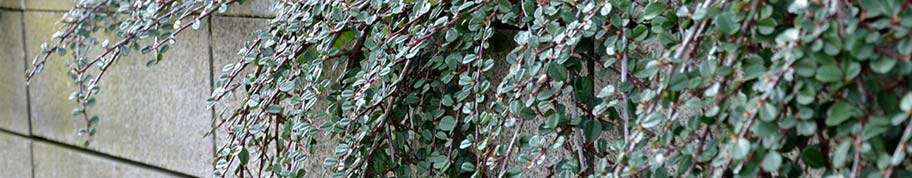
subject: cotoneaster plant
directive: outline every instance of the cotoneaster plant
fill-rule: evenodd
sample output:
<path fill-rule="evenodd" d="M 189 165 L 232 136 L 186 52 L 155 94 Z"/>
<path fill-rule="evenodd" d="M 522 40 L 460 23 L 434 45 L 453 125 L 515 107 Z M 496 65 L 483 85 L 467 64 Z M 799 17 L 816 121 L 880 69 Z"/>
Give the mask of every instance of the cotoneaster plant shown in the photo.
<path fill-rule="evenodd" d="M 452 0 L 274 0 L 275 15 L 266 27 L 254 33 L 232 63 L 222 67 L 210 100 L 210 108 L 230 95 L 242 96 L 242 101 L 217 116 L 218 127 L 227 130 L 227 142 L 219 147 L 213 175 L 220 177 L 303 177 L 317 170 L 306 170 L 302 162 L 318 158 L 333 177 L 511 177 L 523 176 L 614 177 L 912 177 L 910 138 L 912 134 L 910 82 L 912 46 L 910 1 L 883 0 Z M 95 96 L 104 91 L 105 72 L 126 55 L 147 56 L 150 65 L 159 62 L 172 44 L 181 42 L 179 33 L 198 28 L 206 18 L 240 4 L 242 0 L 82 0 L 62 19 L 63 28 L 45 44 L 28 72 L 29 79 L 41 71 L 50 55 L 68 56 L 69 73 L 77 87 L 70 98 L 81 105 L 72 114 L 87 120 L 83 132 L 91 138 L 100 119 L 90 114 Z M 332 149 L 333 155 L 323 158 L 312 156 L 316 149 Z M 332 148 L 318 148 L 320 141 L 332 144 Z M 115 40 L 102 39 L 101 34 L 114 34 Z"/>

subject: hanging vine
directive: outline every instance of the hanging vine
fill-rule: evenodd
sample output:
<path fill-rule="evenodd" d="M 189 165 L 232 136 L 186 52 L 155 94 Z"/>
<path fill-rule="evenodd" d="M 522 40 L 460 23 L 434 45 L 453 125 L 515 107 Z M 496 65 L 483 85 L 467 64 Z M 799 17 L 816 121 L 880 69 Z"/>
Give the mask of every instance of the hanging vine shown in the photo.
<path fill-rule="evenodd" d="M 691 176 L 696 177 L 800 177 L 830 175 L 849 177 L 903 177 L 911 175 L 910 151 L 912 100 L 909 87 L 912 15 L 908 1 L 890 0 L 701 0 L 567 0 L 553 1 L 531 0 L 337 0 L 331 1 L 275 0 L 275 17 L 240 50 L 236 61 L 223 67 L 209 102 L 210 108 L 234 94 L 243 98 L 238 107 L 226 108 L 217 118 L 218 127 L 227 129 L 227 142 L 218 148 L 214 176 L 266 177 L 301 177 L 308 173 L 302 164 L 305 159 L 319 159 L 334 177 L 467 177 L 514 177 L 537 168 L 558 176 L 641 177 Z M 156 64 L 187 28 L 198 29 L 201 21 L 240 2 L 233 0 L 81 0 L 62 20 L 64 26 L 34 60 L 28 79 L 40 72 L 51 54 L 68 55 L 69 73 L 78 88 L 70 97 L 81 105 L 73 111 L 88 123 L 81 132 L 92 136 L 100 119 L 87 112 L 102 89 L 105 72 L 121 58 L 136 52 L 149 57 L 149 65 Z M 313 156 L 319 142 L 330 142 L 334 153 L 323 159 Z M 100 41 L 96 34 L 116 34 L 118 41 Z"/>

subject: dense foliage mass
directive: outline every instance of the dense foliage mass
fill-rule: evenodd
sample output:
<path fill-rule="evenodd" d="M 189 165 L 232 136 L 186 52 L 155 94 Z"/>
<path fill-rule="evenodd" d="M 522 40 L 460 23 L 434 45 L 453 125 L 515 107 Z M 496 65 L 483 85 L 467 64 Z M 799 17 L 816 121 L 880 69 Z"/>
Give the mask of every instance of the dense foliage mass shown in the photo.
<path fill-rule="evenodd" d="M 906 157 L 910 151 L 912 100 L 910 81 L 912 45 L 912 11 L 907 0 L 565 0 L 360 0 L 312 1 L 277 0 L 274 5 L 276 16 L 239 51 L 237 62 L 224 66 L 212 95 L 211 106 L 234 93 L 244 100 L 221 113 L 217 121 L 227 131 L 228 142 L 219 148 L 214 175 L 299 177 L 307 173 L 303 161 L 318 158 L 333 176 L 446 177 L 515 177 L 531 171 L 544 172 L 536 175 L 623 177 L 801 177 L 831 175 L 838 177 L 912 177 L 912 161 Z M 237 3 L 233 0 L 82 0 L 63 20 L 65 27 L 36 59 L 29 77 L 41 69 L 50 54 L 69 55 L 70 73 L 79 89 L 70 97 L 82 105 L 73 112 L 89 121 L 84 131 L 91 135 L 99 119 L 86 112 L 102 85 L 105 71 L 123 56 L 147 54 L 151 65 L 158 61 L 183 30 L 199 27 L 200 21 Z M 117 34 L 118 40 L 109 42 L 94 36 L 102 31 Z M 332 149 L 334 156 L 319 158 L 311 156 L 316 149 Z M 317 147 L 327 141 L 332 148 Z"/>

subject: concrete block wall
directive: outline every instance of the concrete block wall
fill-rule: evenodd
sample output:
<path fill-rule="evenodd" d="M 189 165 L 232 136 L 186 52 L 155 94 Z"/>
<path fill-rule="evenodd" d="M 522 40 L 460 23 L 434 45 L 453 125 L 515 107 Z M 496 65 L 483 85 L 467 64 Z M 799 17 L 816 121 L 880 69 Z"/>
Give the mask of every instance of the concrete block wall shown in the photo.
<path fill-rule="evenodd" d="M 69 114 L 76 105 L 68 99 L 69 93 L 77 89 L 66 75 L 65 59 L 53 55 L 45 69 L 27 86 L 25 82 L 25 69 L 38 54 L 42 43 L 49 42 L 51 35 L 62 27 L 56 22 L 74 5 L 74 0 L 0 0 L 0 178 L 84 177 L 211 177 L 213 156 L 221 135 L 204 136 L 212 124 L 216 112 L 206 109 L 206 100 L 213 88 L 213 78 L 218 76 L 223 65 L 238 59 L 237 52 L 253 31 L 263 26 L 272 15 L 272 0 L 251 0 L 242 5 L 231 7 L 227 13 L 210 16 L 199 30 L 188 30 L 181 34 L 178 41 L 159 64 L 146 67 L 146 57 L 135 54 L 120 61 L 101 82 L 103 90 L 97 98 L 97 105 L 88 111 L 101 117 L 97 134 L 89 147 L 81 146 L 86 137 L 78 136 L 77 131 L 85 122 Z M 108 37 L 112 42 L 118 39 L 102 35 L 100 41 Z"/>

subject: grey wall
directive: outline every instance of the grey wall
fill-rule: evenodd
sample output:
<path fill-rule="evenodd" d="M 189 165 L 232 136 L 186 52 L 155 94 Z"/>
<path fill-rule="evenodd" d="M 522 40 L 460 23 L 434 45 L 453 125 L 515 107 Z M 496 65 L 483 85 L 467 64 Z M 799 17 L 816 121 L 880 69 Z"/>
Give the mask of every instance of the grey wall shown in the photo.
<path fill-rule="evenodd" d="M 68 94 L 76 89 L 66 74 L 64 58 L 53 56 L 45 70 L 29 85 L 25 85 L 25 68 L 38 53 L 41 43 L 49 41 L 52 34 L 62 27 L 56 23 L 73 5 L 73 0 L 0 0 L 0 177 L 7 178 L 80 177 L 211 177 L 212 161 L 219 135 L 204 137 L 212 123 L 214 112 L 206 109 L 206 101 L 212 89 L 213 76 L 217 76 L 223 65 L 236 59 L 236 54 L 251 32 L 264 25 L 270 14 L 271 1 L 261 0 L 251 1 L 242 6 L 232 8 L 226 13 L 210 17 L 199 30 L 185 31 L 160 64 L 150 67 L 145 66 L 146 59 L 137 55 L 120 61 L 101 82 L 102 90 L 97 103 L 89 112 L 101 116 L 98 132 L 90 146 L 83 148 L 82 143 L 87 137 L 77 136 L 77 130 L 85 123 L 82 119 L 71 116 L 70 111 L 77 105 L 68 99 Z"/>

